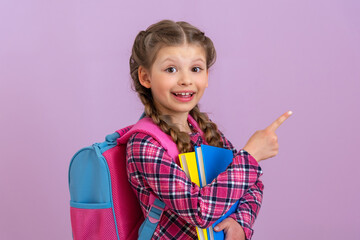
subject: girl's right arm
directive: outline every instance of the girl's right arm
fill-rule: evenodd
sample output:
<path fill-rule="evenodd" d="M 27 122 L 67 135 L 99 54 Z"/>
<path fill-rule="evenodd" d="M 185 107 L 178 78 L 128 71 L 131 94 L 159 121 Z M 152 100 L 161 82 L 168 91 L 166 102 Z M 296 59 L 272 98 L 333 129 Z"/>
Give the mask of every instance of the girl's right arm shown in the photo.
<path fill-rule="evenodd" d="M 136 133 L 129 140 L 127 149 L 128 171 L 130 182 L 136 190 L 141 203 L 147 203 L 150 190 L 171 209 L 188 222 L 201 228 L 205 228 L 211 225 L 217 220 L 239 199 L 247 192 L 250 187 L 254 185 L 262 173 L 257 161 L 250 155 L 243 155 L 237 154 L 234 158 L 232 163 L 228 166 L 227 170 L 222 173 L 211 183 L 201 189 L 189 180 L 183 171 L 161 146 L 159 143 L 150 136 L 142 133 Z"/>

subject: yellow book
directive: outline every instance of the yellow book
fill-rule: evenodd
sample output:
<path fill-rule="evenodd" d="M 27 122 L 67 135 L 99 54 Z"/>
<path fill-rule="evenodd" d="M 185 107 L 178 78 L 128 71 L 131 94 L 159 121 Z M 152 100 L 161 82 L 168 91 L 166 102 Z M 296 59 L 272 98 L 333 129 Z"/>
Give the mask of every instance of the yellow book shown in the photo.
<path fill-rule="evenodd" d="M 198 171 L 195 152 L 187 152 L 189 153 L 185 153 L 179 154 L 179 158 L 181 166 L 184 171 L 191 181 L 200 187 L 200 182 L 198 174 Z M 207 232 L 206 229 L 201 229 L 203 228 L 196 227 L 198 238 L 200 240 L 208 240 Z"/>

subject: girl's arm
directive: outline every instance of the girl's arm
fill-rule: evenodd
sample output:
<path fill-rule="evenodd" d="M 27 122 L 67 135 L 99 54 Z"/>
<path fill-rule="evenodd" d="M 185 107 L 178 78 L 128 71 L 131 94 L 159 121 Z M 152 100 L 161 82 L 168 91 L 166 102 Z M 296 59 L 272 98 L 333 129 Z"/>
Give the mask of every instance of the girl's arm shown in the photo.
<path fill-rule="evenodd" d="M 149 192 L 153 192 L 157 196 L 172 210 L 188 222 L 194 225 L 204 228 L 208 227 L 221 217 L 223 214 L 255 184 L 261 174 L 261 170 L 256 160 L 249 155 L 245 155 L 237 154 L 234 158 L 232 163 L 228 166 L 227 170 L 222 173 L 211 183 L 201 189 L 195 184 L 190 181 L 182 170 L 160 145 L 159 143 L 150 136 L 142 133 L 136 133 L 129 140 L 127 149 L 128 171 L 129 179 L 134 189 L 136 189 L 139 199 L 142 204 L 148 203 L 149 196 Z"/>
<path fill-rule="evenodd" d="M 242 227 L 248 240 L 252 238 L 253 232 L 252 228 L 256 218 L 259 212 L 262 202 L 264 185 L 259 178 L 247 191 L 240 199 L 239 204 L 237 211 L 229 216 L 238 222 Z M 250 154 L 244 150 L 240 150 L 238 154 L 233 146 L 230 141 L 226 139 L 224 135 L 220 132 L 224 144 L 224 148 L 231 149 L 235 154 L 246 155 Z"/>
<path fill-rule="evenodd" d="M 260 179 L 247 191 L 247 193 L 240 199 L 239 206 L 237 211 L 229 216 L 238 222 L 242 227 L 245 233 L 247 240 L 251 239 L 253 232 L 253 226 L 256 218 L 259 212 L 261 206 L 263 193 L 263 189 L 264 187 Z"/>

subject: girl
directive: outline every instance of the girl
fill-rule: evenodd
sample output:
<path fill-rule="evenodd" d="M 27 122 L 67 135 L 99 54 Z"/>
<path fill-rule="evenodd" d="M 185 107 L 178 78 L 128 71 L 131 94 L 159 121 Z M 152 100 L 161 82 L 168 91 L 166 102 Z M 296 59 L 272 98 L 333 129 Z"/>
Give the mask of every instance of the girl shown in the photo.
<path fill-rule="evenodd" d="M 180 153 L 194 151 L 194 146 L 204 143 L 233 150 L 234 159 L 225 172 L 221 173 L 214 181 L 201 189 L 187 178 L 178 163 L 178 159 L 172 159 L 158 142 L 150 136 L 143 133 L 135 133 L 129 140 L 127 147 L 127 168 L 129 180 L 138 197 L 141 206 L 145 215 L 149 210 L 149 196 L 152 192 L 170 208 L 163 213 L 152 239 L 197 239 L 195 225 L 206 229 L 218 219 L 240 198 L 238 210 L 218 225 L 215 231 L 224 230 L 226 239 L 251 239 L 253 232 L 252 228 L 262 202 L 263 184 L 259 178 L 262 174 L 258 161 L 277 155 L 277 143 L 274 131 L 289 115 L 284 115 L 272 124 L 272 128 L 256 132 L 250 139 L 244 148 L 237 152 L 232 145 L 217 128 L 216 124 L 210 121 L 206 114 L 202 113 L 197 105 L 208 85 L 208 71 L 215 61 L 216 53 L 212 41 L 199 30 L 186 22 L 175 22 L 168 20 L 164 20 L 150 26 L 146 31 L 141 31 L 135 39 L 130 60 L 130 71 L 134 86 L 145 108 L 145 114 L 165 132 L 171 136 Z M 200 134 L 188 121 L 189 116 L 195 119 L 204 134 Z"/>

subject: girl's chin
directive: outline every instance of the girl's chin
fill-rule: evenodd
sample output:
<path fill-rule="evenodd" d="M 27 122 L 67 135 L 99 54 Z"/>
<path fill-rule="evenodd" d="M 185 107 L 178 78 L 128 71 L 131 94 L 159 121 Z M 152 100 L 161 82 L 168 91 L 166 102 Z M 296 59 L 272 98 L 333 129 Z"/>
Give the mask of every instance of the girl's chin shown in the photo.
<path fill-rule="evenodd" d="M 196 105 L 190 105 L 192 106 L 188 105 L 190 106 L 179 108 L 167 109 L 164 111 L 162 111 L 161 110 L 162 114 L 166 115 L 175 116 L 179 116 L 184 114 L 188 114 L 195 106 Z"/>

